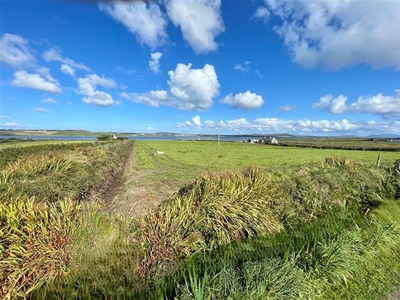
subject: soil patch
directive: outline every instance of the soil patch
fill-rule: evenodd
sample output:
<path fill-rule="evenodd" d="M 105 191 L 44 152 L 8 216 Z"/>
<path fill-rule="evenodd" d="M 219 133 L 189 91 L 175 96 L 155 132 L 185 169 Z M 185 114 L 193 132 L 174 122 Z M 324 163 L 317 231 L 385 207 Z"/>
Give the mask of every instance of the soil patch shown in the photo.
<path fill-rule="evenodd" d="M 113 190 L 108 193 L 107 200 L 104 204 L 104 208 L 108 211 L 118 215 L 133 216 L 139 216 L 144 215 L 155 209 L 164 201 L 169 198 L 175 193 L 179 191 L 180 186 L 180 182 L 168 182 L 168 180 L 164 180 L 166 173 L 171 170 L 168 168 L 164 168 L 163 164 L 158 161 L 156 157 L 154 159 L 158 168 L 149 170 L 139 170 L 138 163 L 135 146 L 134 146 L 130 155 L 124 165 L 121 176 L 113 182 Z"/>

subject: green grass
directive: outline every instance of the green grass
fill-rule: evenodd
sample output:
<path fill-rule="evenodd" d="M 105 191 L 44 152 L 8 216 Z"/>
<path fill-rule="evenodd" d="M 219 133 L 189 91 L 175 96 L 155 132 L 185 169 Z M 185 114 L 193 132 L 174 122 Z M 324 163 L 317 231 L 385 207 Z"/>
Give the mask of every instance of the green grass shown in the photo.
<path fill-rule="evenodd" d="M 255 166 L 266 168 L 298 166 L 313 162 L 324 160 L 328 156 L 345 156 L 352 161 L 356 162 L 373 164 L 376 162 L 378 155 L 381 155 L 381 164 L 389 163 L 393 164 L 394 160 L 399 158 L 399 153 L 394 152 L 374 151 L 364 151 L 342 150 L 284 147 L 244 143 L 222 142 L 219 149 L 216 142 L 210 141 L 136 141 L 139 148 L 146 149 L 148 155 L 153 151 L 164 151 L 165 155 L 175 160 L 184 165 L 196 167 L 217 169 L 236 168 L 245 168 L 251 166 Z"/>
<path fill-rule="evenodd" d="M 31 147 L 33 147 L 47 145 L 63 145 L 65 146 L 69 144 L 86 143 L 91 143 L 87 141 L 74 141 L 46 140 L 38 141 L 18 140 L 13 140 L 11 141 L 1 142 L 0 145 L 0 151 L 7 148 Z"/>
<path fill-rule="evenodd" d="M 123 143 L 112 143 L 42 146 L 20 149 L 4 149 L 0 187 L 4 190 L 0 207 L 0 241 L 7 247 L 0 248 L 0 281 L 12 297 L 25 295 L 37 299 L 289 299 L 382 299 L 398 287 L 400 272 L 400 235 L 399 231 L 400 207 L 398 202 L 389 201 L 400 179 L 393 170 L 393 163 L 399 154 L 384 152 L 292 148 L 224 142 L 219 149 L 216 142 L 192 141 L 136 141 L 134 151 L 137 162 L 133 166 L 144 186 L 157 182 L 168 185 L 182 184 L 182 188 L 155 211 L 136 219 L 115 216 L 97 204 L 79 205 L 70 201 L 73 218 L 57 207 L 67 195 L 77 193 L 68 182 L 84 184 L 89 192 L 106 187 L 120 168 L 128 149 Z M 53 253 L 65 253 L 51 261 L 42 255 L 37 259 L 29 245 L 37 240 L 44 243 L 37 244 L 39 250 L 54 245 Z M 57 233 L 39 236 L 59 227 L 67 232 L 61 246 L 57 246 Z M 33 194 L 41 195 L 36 214 L 31 203 L 27 209 L 23 204 Z M 15 253 L 19 263 L 10 268 L 11 253 Z M 374 164 L 378 154 L 382 154 L 382 165 L 378 168 Z M 35 266 L 34 272 L 27 273 L 26 264 Z M 164 155 L 150 155 L 158 150 Z M 65 217 L 72 222 L 59 222 Z M 64 272 L 54 272 L 53 266 Z M 15 277 L 9 276 L 14 267 Z M 49 270 L 43 275 L 39 270 Z"/>
<path fill-rule="evenodd" d="M 165 277 L 157 281 L 136 299 L 159 299 L 163 296 L 168 299 L 365 299 L 385 299 L 397 288 L 400 277 L 400 231 L 393 228 L 399 225 L 398 217 L 394 223 L 384 221 L 375 215 L 372 220 L 359 212 L 358 208 L 337 208 L 324 216 L 276 235 L 260 237 L 239 243 L 235 242 L 205 254 L 194 255 L 182 262 Z M 376 210 L 376 214 L 390 215 L 395 218 L 399 216 L 400 203 L 389 201 Z"/>
<path fill-rule="evenodd" d="M 103 228 L 98 234 L 96 230 L 85 230 L 99 237 L 84 235 L 86 240 L 99 240 L 99 247 L 80 248 L 81 257 L 72 262 L 75 266 L 68 275 L 38 291 L 38 295 L 55 298 L 76 299 L 107 298 L 164 299 L 338 299 L 342 296 L 349 299 L 378 299 L 391 292 L 399 275 L 397 267 L 399 231 L 391 225 L 389 218 L 384 224 L 376 210 L 376 221 L 368 216 L 373 207 L 389 205 L 383 199 L 390 195 L 389 182 L 386 189 L 382 184 L 384 177 L 392 175 L 386 171 L 359 165 L 347 160 L 330 158 L 324 162 L 288 169 L 284 172 L 278 170 L 265 172 L 256 169 L 206 173 L 153 213 L 131 223 L 118 223 L 111 218 L 106 224 L 114 224 L 115 231 L 111 231 L 100 222 L 98 228 Z M 397 215 L 397 210 L 389 208 L 392 219 Z M 369 278 L 375 283 L 371 289 L 367 286 Z M 373 270 L 377 274 L 374 278 L 367 270 Z M 105 249 L 99 253 L 96 248 Z"/>
<path fill-rule="evenodd" d="M 371 139 L 369 138 L 305 138 L 301 138 L 294 140 L 285 140 L 281 141 L 281 145 L 289 146 L 304 147 L 327 148 L 332 148 L 355 149 L 368 150 L 379 149 L 383 151 L 400 151 L 400 143 L 395 141 L 391 142 L 386 138 Z"/>

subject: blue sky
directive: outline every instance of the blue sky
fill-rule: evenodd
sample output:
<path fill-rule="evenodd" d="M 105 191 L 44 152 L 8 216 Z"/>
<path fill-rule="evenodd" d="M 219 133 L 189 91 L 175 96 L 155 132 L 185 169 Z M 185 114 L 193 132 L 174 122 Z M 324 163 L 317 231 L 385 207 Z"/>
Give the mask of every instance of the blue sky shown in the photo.
<path fill-rule="evenodd" d="M 344 0 L 317 1 L 299 0 L 169 0 L 105 2 L 86 1 L 2 0 L 0 14 L 1 103 L 0 108 L 0 128 L 15 129 L 81 129 L 100 131 L 207 133 L 218 133 L 218 125 L 223 134 L 274 133 L 287 133 L 299 135 L 400 135 L 400 1 L 360 0 L 356 1 Z"/>

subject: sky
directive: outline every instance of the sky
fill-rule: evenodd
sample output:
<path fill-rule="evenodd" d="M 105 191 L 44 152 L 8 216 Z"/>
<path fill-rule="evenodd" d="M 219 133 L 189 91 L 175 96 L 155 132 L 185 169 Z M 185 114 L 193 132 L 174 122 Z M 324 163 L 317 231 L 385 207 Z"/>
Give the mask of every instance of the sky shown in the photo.
<path fill-rule="evenodd" d="M 81 129 L 95 131 L 134 132 L 152 133 L 159 132 L 172 132 L 190 134 L 269 134 L 284 133 L 307 136 L 377 135 L 400 136 L 400 0 L 336 0 L 324 1 L 312 0 L 170 0 L 99 2 L 87 0 L 0 0 L 0 129 Z"/>

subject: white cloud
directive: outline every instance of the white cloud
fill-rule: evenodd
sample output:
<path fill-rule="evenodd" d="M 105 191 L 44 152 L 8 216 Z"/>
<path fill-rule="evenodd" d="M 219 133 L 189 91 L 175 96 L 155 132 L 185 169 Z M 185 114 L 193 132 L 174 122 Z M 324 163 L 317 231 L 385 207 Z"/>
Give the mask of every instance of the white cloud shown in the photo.
<path fill-rule="evenodd" d="M 132 100 L 139 103 L 146 105 L 157 107 L 161 104 L 169 106 L 174 106 L 167 91 L 163 90 L 157 90 L 155 91 L 151 91 L 147 93 L 139 94 L 135 93 L 129 94 L 125 93 L 121 93 L 121 96 L 126 99 Z"/>
<path fill-rule="evenodd" d="M 255 71 L 255 75 L 261 79 L 262 81 L 264 79 L 259 70 L 257 68 Z"/>
<path fill-rule="evenodd" d="M 59 102 L 51 98 L 46 98 L 44 99 L 40 102 L 47 103 L 56 104 Z"/>
<path fill-rule="evenodd" d="M 205 53 L 216 50 L 218 46 L 214 39 L 219 34 L 224 31 L 224 25 L 221 16 L 221 0 L 189 0 L 185 1 L 179 0 L 170 0 L 165 2 L 168 15 L 173 24 L 181 29 L 183 37 L 193 49 L 197 53 Z"/>
<path fill-rule="evenodd" d="M 52 77 L 49 73 L 47 68 L 42 68 L 37 70 L 38 74 L 32 74 L 25 71 L 16 71 L 14 74 L 15 79 L 10 83 L 13 85 L 22 87 L 26 87 L 38 90 L 49 93 L 57 93 L 57 94 L 61 93 L 61 89 L 59 86 L 59 82 Z"/>
<path fill-rule="evenodd" d="M 0 61 L 6 64 L 15 68 L 20 68 L 26 66 L 32 66 L 35 62 L 35 58 L 31 53 L 28 46 L 28 40 L 18 35 L 6 33 L 1 35 L 0 40 Z"/>
<path fill-rule="evenodd" d="M 37 107 L 32 110 L 35 112 L 41 112 L 48 113 L 52 112 L 51 110 L 41 107 Z"/>
<path fill-rule="evenodd" d="M 195 116 L 191 119 L 194 125 L 199 127 L 200 125 L 201 127 L 201 120 L 200 116 L 196 115 L 198 116 Z"/>
<path fill-rule="evenodd" d="M 170 80 L 168 82 L 170 88 L 170 92 L 179 102 L 178 108 L 190 110 L 204 110 L 210 108 L 212 105 L 212 100 L 218 93 L 220 87 L 215 69 L 212 65 L 207 64 L 201 69 L 191 69 L 191 64 L 186 65 L 182 64 L 178 64 L 175 71 L 169 71 Z"/>
<path fill-rule="evenodd" d="M 259 108 L 263 105 L 264 101 L 262 97 L 262 96 L 256 94 L 249 91 L 244 92 L 246 93 L 239 93 L 235 95 L 230 94 L 226 96 L 220 101 L 221 103 L 230 105 L 234 107 L 234 108 L 238 108 L 246 110 L 252 109 Z"/>
<path fill-rule="evenodd" d="M 258 8 L 254 14 L 253 17 L 255 18 L 259 18 L 263 20 L 265 22 L 269 19 L 271 14 L 269 10 L 265 7 L 258 7 Z"/>
<path fill-rule="evenodd" d="M 159 105 L 171 106 L 181 110 L 205 110 L 211 107 L 212 105 L 213 98 L 218 95 L 219 85 L 218 79 L 213 66 L 208 64 L 207 64 L 201 69 L 191 69 L 191 64 L 186 65 L 182 64 L 178 64 L 175 71 L 169 71 L 170 81 L 168 79 L 169 91 L 163 90 L 156 90 L 141 94 L 133 93 L 128 94 L 124 92 L 120 94 L 122 98 L 127 99 L 150 106 L 159 107 Z"/>
<path fill-rule="evenodd" d="M 245 65 L 239 64 L 235 64 L 234 66 L 234 70 L 244 73 L 246 73 L 250 71 L 250 63 L 244 64 Z"/>
<path fill-rule="evenodd" d="M 285 0 L 281 1 L 271 0 L 264 0 L 269 13 L 278 17 L 282 20 L 282 24 L 273 28 L 283 39 L 285 44 L 291 52 L 294 61 L 307 68 L 312 68 L 320 66 L 329 69 L 338 69 L 362 63 L 366 63 L 375 68 L 381 68 L 389 66 L 400 68 L 400 35 L 397 31 L 400 27 L 400 1 L 357 1 L 347 0 L 317 1 L 299 0 L 295 1 Z"/>
<path fill-rule="evenodd" d="M 159 61 L 162 56 L 162 53 L 160 52 L 154 52 L 156 53 L 151 53 L 151 57 L 149 61 L 149 66 L 151 70 L 155 73 L 159 73 L 160 69 L 160 63 Z"/>
<path fill-rule="evenodd" d="M 75 71 L 71 66 L 64 64 L 62 64 L 60 70 L 64 73 L 73 77 L 75 77 Z"/>
<path fill-rule="evenodd" d="M 400 90 L 395 90 L 395 91 L 393 96 L 385 96 L 380 93 L 374 96 L 366 96 L 360 97 L 356 102 L 349 105 L 349 110 L 356 112 L 366 113 L 387 114 L 395 114 L 400 115 Z"/>
<path fill-rule="evenodd" d="M 2 121 L 2 124 L 0 125 L 7 127 L 16 127 L 20 126 L 20 124 L 15 122 L 6 121 Z"/>
<path fill-rule="evenodd" d="M 176 123 L 175 126 L 179 128 L 197 128 L 207 129 L 213 132 L 220 126 L 221 130 L 226 132 L 245 133 L 261 132 L 265 134 L 270 133 L 289 133 L 299 135 L 338 135 L 355 134 L 360 136 L 374 134 L 398 134 L 400 131 L 400 121 L 387 120 L 381 121 L 350 121 L 346 119 L 338 120 L 310 120 L 306 119 L 294 120 L 284 120 L 276 118 L 258 118 L 250 122 L 243 118 L 232 120 L 222 120 L 218 125 L 218 121 L 208 120 L 196 127 L 192 122 L 188 121 L 181 123 Z"/>
<path fill-rule="evenodd" d="M 343 95 L 339 95 L 338 97 L 334 98 L 331 93 L 320 98 L 320 100 L 318 103 L 314 103 L 313 106 L 315 108 L 324 108 L 326 111 L 337 114 L 342 113 L 348 110 L 348 108 L 346 104 L 347 98 L 347 97 Z"/>
<path fill-rule="evenodd" d="M 289 105 L 280 106 L 279 109 L 284 112 L 287 112 L 295 110 L 296 108 L 295 106 L 288 104 Z"/>
<path fill-rule="evenodd" d="M 82 99 L 84 103 L 93 105 L 102 106 L 110 106 L 116 103 L 115 102 L 111 95 L 103 91 L 97 90 L 97 85 L 106 88 L 112 88 L 116 86 L 115 81 L 109 78 L 103 76 L 101 77 L 96 74 L 92 74 L 78 79 L 78 89 L 77 93 L 87 96 Z"/>
<path fill-rule="evenodd" d="M 365 113 L 384 115 L 400 115 L 400 90 L 395 90 L 393 97 L 380 94 L 373 96 L 363 96 L 359 97 L 357 101 L 346 105 L 347 97 L 343 95 L 339 95 L 336 99 L 331 94 L 321 97 L 319 102 L 313 104 L 313 107 L 318 108 L 323 108 L 329 112 L 334 113 L 352 112 Z"/>
<path fill-rule="evenodd" d="M 243 64 L 239 63 L 235 64 L 233 68 L 236 71 L 243 73 L 248 73 L 252 71 L 251 62 L 249 61 L 245 61 Z M 254 74 L 262 80 L 263 80 L 263 77 L 258 69 L 255 69 Z"/>
<path fill-rule="evenodd" d="M 111 4 L 100 4 L 99 8 L 103 11 L 128 28 L 131 33 L 135 34 L 140 44 L 145 44 L 153 49 L 164 44 L 167 37 L 166 28 L 167 22 L 163 14 L 160 9 L 159 5 L 154 2 L 145 2 L 140 0 L 138 1 L 124 1 L 114 2 Z"/>
<path fill-rule="evenodd" d="M 79 63 L 77 63 L 73 60 L 69 58 L 63 57 L 61 55 L 60 51 L 58 51 L 54 49 L 49 49 L 48 51 L 44 52 L 42 56 L 43 58 L 46 62 L 57 61 L 68 67 L 82 70 L 86 71 L 90 71 L 90 68 L 83 64 Z M 61 69 L 65 74 L 66 67 L 65 66 L 63 71 L 63 66 L 62 65 Z"/>

